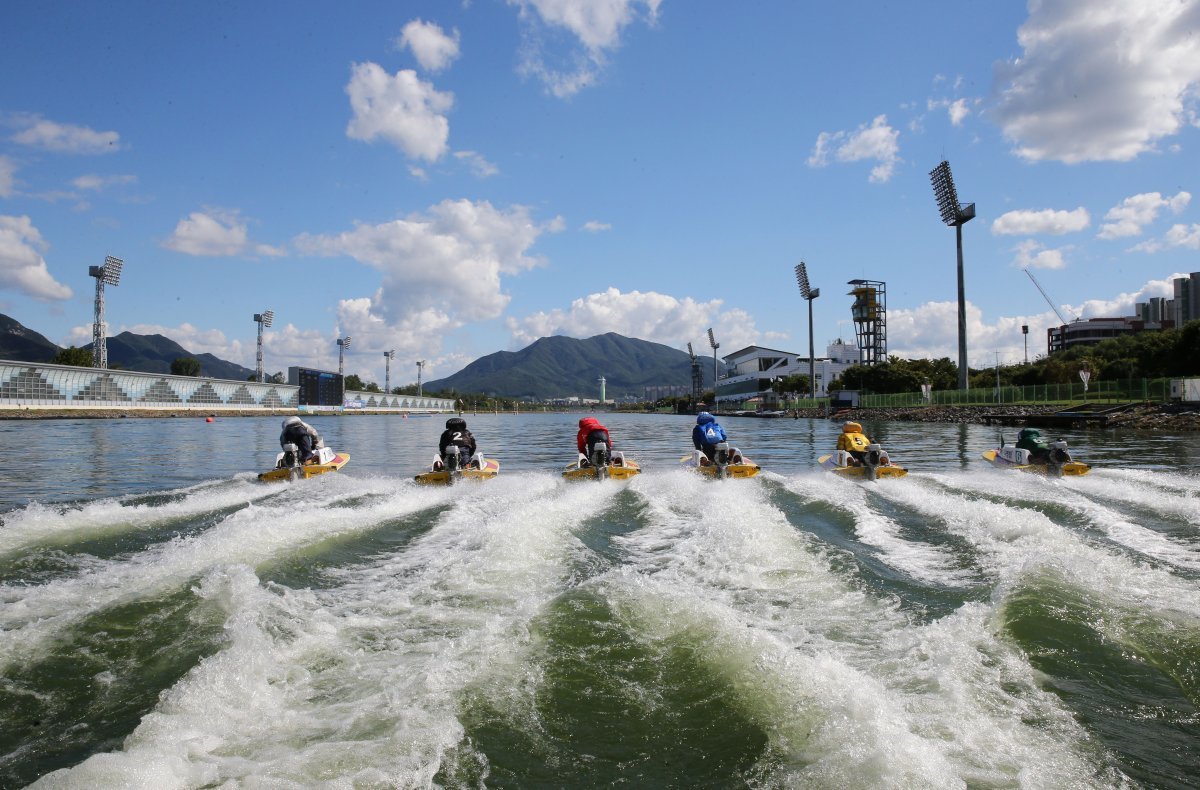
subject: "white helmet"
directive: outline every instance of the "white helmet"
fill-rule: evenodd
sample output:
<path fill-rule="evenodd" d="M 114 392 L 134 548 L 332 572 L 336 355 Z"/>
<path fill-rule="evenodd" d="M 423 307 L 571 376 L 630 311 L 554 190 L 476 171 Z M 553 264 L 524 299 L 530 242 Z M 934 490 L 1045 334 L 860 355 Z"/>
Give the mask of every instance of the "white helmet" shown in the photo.
<path fill-rule="evenodd" d="M 292 425 L 296 425 L 302 422 L 300 418 L 296 416 L 290 416 L 292 417 L 285 418 L 282 423 L 282 428 L 285 429 Z"/>

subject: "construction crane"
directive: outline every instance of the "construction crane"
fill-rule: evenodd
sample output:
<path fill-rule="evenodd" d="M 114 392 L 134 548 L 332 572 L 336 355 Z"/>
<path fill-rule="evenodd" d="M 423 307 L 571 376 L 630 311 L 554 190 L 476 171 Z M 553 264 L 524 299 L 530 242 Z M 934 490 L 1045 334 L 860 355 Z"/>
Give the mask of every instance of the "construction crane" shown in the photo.
<path fill-rule="evenodd" d="M 1059 319 L 1062 325 L 1069 323 L 1060 310 L 1053 302 L 1044 289 L 1028 268 L 1024 268 L 1023 270 L 1031 280 Z M 1077 316 L 1072 320 L 1077 321 L 1081 320 Z"/>

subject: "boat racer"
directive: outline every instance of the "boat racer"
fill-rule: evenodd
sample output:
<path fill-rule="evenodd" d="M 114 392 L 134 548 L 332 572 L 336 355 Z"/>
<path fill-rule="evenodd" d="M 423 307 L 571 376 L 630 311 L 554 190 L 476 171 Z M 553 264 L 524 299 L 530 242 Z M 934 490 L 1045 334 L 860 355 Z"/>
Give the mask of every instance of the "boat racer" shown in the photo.
<path fill-rule="evenodd" d="M 603 445 L 606 458 L 612 455 L 612 443 L 608 429 L 592 416 L 580 420 L 578 425 L 577 442 L 577 450 L 590 461 L 595 450 Z"/>
<path fill-rule="evenodd" d="M 840 451 L 846 451 L 857 465 L 861 465 L 864 461 L 867 450 L 871 443 L 862 430 L 861 424 L 851 421 L 846 421 L 842 427 L 842 432 L 838 438 L 836 449 Z"/>
<path fill-rule="evenodd" d="M 442 459 L 446 458 L 448 452 L 457 454 L 459 461 L 458 468 L 467 468 L 477 450 L 476 441 L 472 434 L 467 428 L 465 420 L 460 417 L 454 417 L 447 420 L 446 429 L 441 435 L 439 442 L 439 455 Z"/>
<path fill-rule="evenodd" d="M 285 450 L 288 444 L 294 444 L 299 449 L 301 463 L 308 463 L 317 457 L 319 448 L 324 446 L 321 436 L 313 427 L 304 422 L 297 415 L 283 419 L 280 443 Z"/>
<path fill-rule="evenodd" d="M 696 424 L 693 429 L 692 436 L 694 448 L 701 451 L 709 461 L 713 461 L 719 443 L 727 441 L 727 434 L 711 413 L 704 411 L 697 415 Z"/>

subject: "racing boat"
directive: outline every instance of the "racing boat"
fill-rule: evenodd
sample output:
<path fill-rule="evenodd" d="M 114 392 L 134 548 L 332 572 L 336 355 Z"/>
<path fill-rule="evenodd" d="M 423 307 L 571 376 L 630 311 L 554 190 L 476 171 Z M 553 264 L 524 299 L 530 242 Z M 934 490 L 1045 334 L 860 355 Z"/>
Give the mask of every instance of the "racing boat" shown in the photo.
<path fill-rule="evenodd" d="M 1045 461 L 1034 461 L 1029 450 L 1001 444 L 999 448 L 983 452 L 981 456 L 995 467 L 1007 469 L 1014 469 L 1056 477 L 1087 475 L 1092 469 L 1087 463 L 1074 461 L 1071 457 L 1065 441 L 1057 440 L 1050 443 L 1050 455 Z"/>
<path fill-rule="evenodd" d="M 887 452 L 877 444 L 869 444 L 860 464 L 847 450 L 838 450 L 834 454 L 822 456 L 818 460 L 822 467 L 841 476 L 871 480 L 889 477 L 901 477 L 907 474 L 907 470 L 891 462 Z"/>
<path fill-rule="evenodd" d="M 482 452 L 477 452 L 464 466 L 460 466 L 459 455 L 449 452 L 445 457 L 435 456 L 428 470 L 414 477 L 416 483 L 434 485 L 450 485 L 462 480 L 473 480 L 478 481 L 492 479 L 498 475 L 500 465 L 497 460 L 485 458 Z"/>
<path fill-rule="evenodd" d="M 625 480 L 641 473 L 641 469 L 638 463 L 630 459 L 626 459 L 621 451 L 612 451 L 610 455 L 602 444 L 593 448 L 591 458 L 579 452 L 576 461 L 563 469 L 562 476 L 568 480 L 601 480 L 610 479 Z"/>
<path fill-rule="evenodd" d="M 268 482 L 310 478 L 322 474 L 339 470 L 351 459 L 348 453 L 338 453 L 326 447 L 318 448 L 316 457 L 306 463 L 301 463 L 299 451 L 295 444 L 284 445 L 284 450 L 277 455 L 276 465 L 272 470 L 258 474 L 258 480 Z"/>
<path fill-rule="evenodd" d="M 682 464 L 708 477 L 716 479 L 753 477 L 760 471 L 760 467 L 742 454 L 738 448 L 729 446 L 727 442 L 721 442 L 716 445 L 714 457 L 711 461 L 700 450 L 696 450 L 680 459 Z"/>

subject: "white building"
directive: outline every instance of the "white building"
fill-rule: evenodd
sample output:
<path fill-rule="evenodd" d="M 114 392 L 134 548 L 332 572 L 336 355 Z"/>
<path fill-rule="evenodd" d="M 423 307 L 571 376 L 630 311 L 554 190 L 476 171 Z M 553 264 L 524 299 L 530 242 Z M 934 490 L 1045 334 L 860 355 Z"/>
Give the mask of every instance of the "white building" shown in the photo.
<path fill-rule="evenodd" d="M 772 389 L 773 379 L 799 374 L 807 376 L 809 372 L 809 358 L 790 352 L 751 345 L 721 358 L 724 363 L 716 389 L 715 406 L 718 410 L 724 405 L 740 404 L 758 396 L 764 403 L 773 404 L 778 399 Z M 855 344 L 843 342 L 840 338 L 827 346 L 827 357 L 814 360 L 814 371 L 817 397 L 825 397 L 827 383 L 859 361 L 859 350 Z M 804 392 L 793 395 L 801 399 L 810 393 Z"/>

